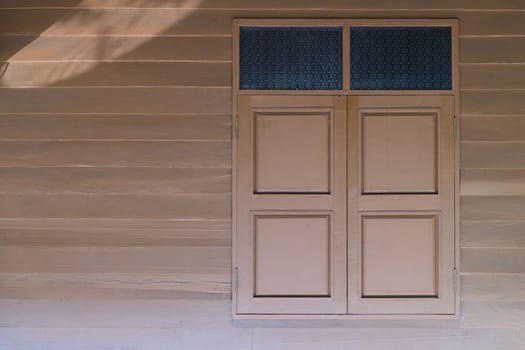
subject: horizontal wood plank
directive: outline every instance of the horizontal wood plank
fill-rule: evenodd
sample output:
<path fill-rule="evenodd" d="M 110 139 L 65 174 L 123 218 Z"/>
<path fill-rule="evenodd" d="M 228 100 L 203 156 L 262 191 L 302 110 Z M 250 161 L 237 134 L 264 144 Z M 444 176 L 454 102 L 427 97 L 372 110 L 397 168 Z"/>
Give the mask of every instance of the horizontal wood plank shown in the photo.
<path fill-rule="evenodd" d="M 76 61 L 80 60 L 97 61 L 117 60 L 122 61 L 153 61 L 160 60 L 165 61 L 186 60 L 231 61 L 231 37 L 203 36 L 192 37 L 180 36 L 150 37 L 134 36 L 119 36 L 115 37 L 107 36 L 25 36 L 21 35 L 7 36 L 0 36 L 0 61 L 18 62 L 31 61 Z"/>
<path fill-rule="evenodd" d="M 87 62 L 69 62 L 10 62 L 4 69 L 1 81 L 2 86 L 7 87 L 32 86 L 69 86 L 73 87 L 94 86 L 108 87 L 115 86 L 188 86 L 231 87 L 231 63 L 213 62 L 123 62 L 111 63 L 91 61 Z"/>
<path fill-rule="evenodd" d="M 231 144 L 227 142 L 193 142 L 171 141 L 38 141 L 26 142 L 22 141 L 0 141 L 0 167 L 38 167 L 42 166 L 59 167 L 69 166 L 126 167 L 163 167 L 186 168 L 231 168 Z"/>
<path fill-rule="evenodd" d="M 525 274 L 525 249 L 521 248 L 461 248 L 461 272 L 470 273 L 514 273 Z"/>
<path fill-rule="evenodd" d="M 153 9 L 148 8 L 94 9 L 71 8 L 65 9 L 8 9 L 0 10 L 0 35 L 22 34 L 27 35 L 132 35 L 231 35 L 233 18 L 257 18 L 411 18 L 461 18 L 460 35 L 510 35 L 523 34 L 522 15 L 519 11 L 493 12 L 464 12 L 447 9 L 432 11 L 421 9 L 421 3 L 417 9 L 405 10 L 396 8 L 390 9 L 379 8 L 371 9 L 366 8 L 356 9 L 318 9 L 305 11 L 300 9 L 283 9 L 281 2 L 276 9 L 174 9 L 167 8 Z"/>
<path fill-rule="evenodd" d="M 32 88 L 28 89 L 14 88 L 2 88 L 0 96 L 0 114 L 25 113 L 118 113 L 124 114 L 128 113 L 133 114 L 163 113 L 170 114 L 176 113 L 217 114 L 231 114 L 231 88 L 192 88 L 188 87 L 174 88 L 135 87 L 129 88 L 56 88 Z"/>
<path fill-rule="evenodd" d="M 227 169 L 205 168 L 106 168 L 96 167 L 62 168 L 0 168 L 0 194 L 127 194 L 148 195 L 152 194 L 165 195 L 181 193 L 231 193 L 231 170 Z"/>
<path fill-rule="evenodd" d="M 112 272 L 102 273 L 0 273 L 0 298 L 5 299 L 13 298 L 28 299 L 49 299 L 64 298 L 107 299 L 163 300 L 186 299 L 214 300 L 230 298 L 231 290 L 231 276 L 229 272 L 205 273 L 116 273 Z"/>
<path fill-rule="evenodd" d="M 461 297 L 462 301 L 491 302 L 525 302 L 525 274 L 465 274 L 461 276 Z"/>
<path fill-rule="evenodd" d="M 524 87 L 525 73 L 525 65 L 517 64 L 479 64 L 471 65 L 465 64 L 460 67 L 461 84 L 461 89 L 519 89 Z"/>
<path fill-rule="evenodd" d="M 0 248 L 1 273 L 68 273 L 72 274 L 91 273 L 129 273 L 152 274 L 160 273 L 213 274 L 228 274 L 231 270 L 231 247 L 105 247 L 23 247 L 9 246 Z"/>
<path fill-rule="evenodd" d="M 461 171 L 461 195 L 501 195 L 499 196 L 506 195 L 510 196 L 514 195 L 525 196 L 525 169 L 465 169 Z"/>
<path fill-rule="evenodd" d="M 87 218 L 97 218 L 101 219 L 108 218 L 125 219 L 129 218 L 162 219 L 229 219 L 231 214 L 231 194 L 188 194 L 166 195 L 75 195 L 71 194 L 63 195 L 32 195 L 2 194 L 0 198 L 0 211 L 2 218 L 64 218 L 68 219 Z"/>
<path fill-rule="evenodd" d="M 517 37 L 468 37 L 460 39 L 460 62 L 465 63 L 525 63 L 525 37 Z"/>
<path fill-rule="evenodd" d="M 487 248 L 508 247 L 525 248 L 525 235 L 522 233 L 525 232 L 525 222 L 515 222 L 511 221 L 505 222 L 488 222 L 480 220 L 482 221 L 466 221 L 461 223 L 461 247 L 482 247 Z"/>
<path fill-rule="evenodd" d="M 525 302 L 491 302 L 481 301 L 479 302 L 463 303 L 462 308 L 463 316 L 461 320 L 461 327 L 494 328 L 522 328 L 525 323 L 525 314 L 523 311 L 525 308 Z M 525 342 L 522 336 L 517 336 L 513 338 L 515 342 L 513 346 L 516 350 L 522 348 Z"/>
<path fill-rule="evenodd" d="M 362 8 L 369 9 L 390 9 L 407 8 L 420 9 L 422 6 L 420 1 L 406 0 L 400 0 L 395 3 L 384 1 L 371 2 L 364 0 L 353 1 L 349 3 L 345 0 L 326 0 L 321 3 L 315 0 L 287 0 L 283 1 L 273 0 L 247 2 L 243 0 L 222 0 L 206 1 L 198 0 L 194 1 L 176 0 L 149 0 L 145 2 L 133 0 L 47 0 L 43 2 L 39 0 L 26 0 L 22 2 L 15 0 L 3 0 L 0 8 L 68 8 L 72 7 L 79 8 L 204 8 L 208 9 L 237 8 L 256 9 L 265 8 L 270 9 L 280 7 L 292 9 L 358 9 Z M 519 0 L 507 0 L 503 2 L 496 0 L 463 0 L 459 2 L 452 0 L 443 0 L 427 4 L 425 10 L 455 8 L 472 10 L 481 9 L 520 9 L 522 4 Z"/>
<path fill-rule="evenodd" d="M 477 91 L 463 91 L 460 96 L 461 100 L 461 114 L 489 115 L 508 114 L 517 114 L 521 115 L 525 114 L 525 106 L 522 102 L 525 97 L 525 90 L 511 90 L 507 91 L 503 90 L 485 91 Z"/>
<path fill-rule="evenodd" d="M 466 142 L 461 144 L 461 168 L 488 168 L 495 169 L 500 168 L 521 169 L 525 169 L 525 143 L 521 142 Z"/>
<path fill-rule="evenodd" d="M 525 196 L 462 196 L 461 201 L 461 220 L 525 220 L 525 212 L 523 209 L 525 206 Z"/>
<path fill-rule="evenodd" d="M 40 300 L 2 299 L 0 303 L 1 314 L 0 319 L 0 327 L 41 327 L 54 328 L 58 327 L 75 328 L 96 328 L 101 327 L 124 328 L 170 328 L 209 327 L 222 328 L 231 324 L 231 318 L 229 310 L 231 309 L 231 300 L 141 300 L 117 300 L 113 299 L 101 300 Z"/>
<path fill-rule="evenodd" d="M 231 115 L 197 115 L 178 114 L 172 115 L 151 115 L 146 114 L 138 115 L 101 114 L 89 115 L 68 114 L 63 115 L 5 115 L 0 115 L 0 140 L 136 140 L 160 140 L 183 141 L 231 141 Z"/>
<path fill-rule="evenodd" d="M 461 137 L 462 141 L 525 141 L 525 133 L 522 131 L 525 130 L 525 116 L 520 115 L 512 116 L 479 116 L 473 115 L 471 116 L 465 116 L 461 117 Z"/>

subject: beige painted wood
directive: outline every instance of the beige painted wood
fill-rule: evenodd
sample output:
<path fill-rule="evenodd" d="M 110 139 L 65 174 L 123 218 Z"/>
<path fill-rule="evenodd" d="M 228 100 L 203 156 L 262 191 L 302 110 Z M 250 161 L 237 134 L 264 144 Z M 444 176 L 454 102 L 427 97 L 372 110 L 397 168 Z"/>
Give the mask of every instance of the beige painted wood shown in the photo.
<path fill-rule="evenodd" d="M 330 193 L 330 165 L 333 161 L 331 157 L 331 139 L 330 116 L 329 112 L 312 112 L 296 110 L 290 112 L 271 109 L 268 112 L 264 110 L 253 112 L 253 129 L 254 189 L 254 193 L 287 193 L 291 192 L 308 193 Z"/>
<path fill-rule="evenodd" d="M 462 89 L 478 89 L 482 90 L 487 89 L 520 89 L 523 85 L 522 83 L 525 78 L 525 65 L 515 64 L 496 64 L 465 64 L 461 66 L 462 84 Z"/>
<path fill-rule="evenodd" d="M 98 167 L 41 167 L 36 172 L 34 168 L 0 167 L 0 176 L 3 180 L 0 184 L 0 193 L 5 194 L 105 194 L 124 194 L 165 195 L 181 193 L 205 194 L 218 193 L 231 194 L 231 170 L 224 168 L 181 168 L 157 167 L 151 168 L 129 167 L 114 168 Z"/>
<path fill-rule="evenodd" d="M 222 193 L 210 194 L 186 194 L 173 195 L 117 194 L 88 195 L 84 194 L 47 194 L 43 195 L 23 194 L 1 194 L 0 199 L 0 208 L 3 218 L 63 218 L 67 219 L 88 218 L 107 218 L 128 219 L 132 218 L 153 219 L 164 219 L 168 218 L 179 219 L 187 218 L 198 219 L 228 219 L 232 213 L 228 204 L 231 199 L 231 195 Z"/>
<path fill-rule="evenodd" d="M 47 36 L 16 35 L 12 36 L 0 36 L 0 60 L 12 62 L 37 61 L 73 61 L 86 60 L 95 61 L 110 60 L 144 62 L 153 61 L 174 61 L 178 60 L 197 61 L 203 60 L 208 61 L 231 61 L 231 38 L 227 36 L 199 36 L 195 37 L 181 36 L 152 36 L 146 40 L 139 36 Z"/>
<path fill-rule="evenodd" d="M 173 141 L 218 141 L 229 142 L 231 138 L 231 116 L 226 114 L 113 114 L 77 114 L 47 115 L 31 114 L 27 115 L 11 114 L 0 115 L 0 140 L 30 140 L 34 141 L 43 140 L 101 140 L 108 141 L 112 140 Z"/>
<path fill-rule="evenodd" d="M 276 213 L 274 214 L 257 214 L 253 215 L 254 235 L 254 266 L 255 284 L 254 291 L 255 297 L 270 296 L 330 296 L 330 238 L 332 234 L 331 218 L 329 213 L 323 214 L 317 213 L 307 214 L 301 213 L 285 215 Z"/>
<path fill-rule="evenodd" d="M 191 260 L 191 246 L 228 246 L 229 219 L 200 221 L 185 217 L 176 220 L 146 218 L 36 219 L 29 210 L 27 218 L 0 220 L 1 246 L 42 247 L 109 246 L 101 253 L 94 248 L 88 259 L 82 254 L 61 273 L 10 273 L 1 277 L 10 286 L 0 285 L 0 346 L 10 350 L 40 349 L 44 350 L 130 348 L 139 350 L 182 349 L 309 349 L 356 348 L 364 350 L 391 349 L 457 349 L 466 350 L 523 349 L 523 273 L 463 273 L 462 278 L 462 323 L 452 326 L 421 320 L 401 324 L 394 320 L 340 321 L 330 323 L 312 320 L 295 323 L 268 321 L 262 324 L 231 325 L 230 302 L 206 291 L 231 289 L 228 254 L 224 251 L 224 269 L 214 274 L 194 273 L 203 259 Z M 231 17 L 307 17 L 459 18 L 461 30 L 461 63 L 524 63 L 523 9 L 522 0 L 360 1 L 332 0 L 322 1 L 282 1 L 62 0 L 2 0 L 0 7 L 34 7 L 30 10 L 0 12 L 2 32 L 17 32 L 15 36 L 0 36 L 0 57 L 3 61 L 76 60 L 131 60 L 138 62 L 157 60 L 231 60 Z M 191 121 L 191 115 L 172 126 L 152 117 L 157 113 L 171 113 L 180 107 L 196 117 L 205 103 L 207 113 L 231 114 L 231 99 L 225 96 L 224 103 L 215 103 L 213 90 L 196 92 L 197 100 L 193 104 L 177 89 L 155 97 L 148 92 L 111 89 L 100 86 L 96 94 L 68 89 L 41 94 L 37 90 L 21 89 L 14 95 L 7 89 L 2 90 L 0 107 L 14 119 L 23 111 L 38 105 L 36 117 L 50 117 L 45 113 L 68 113 L 53 119 L 20 118 L 10 129 L 4 123 L 0 128 L 4 139 L 108 139 L 173 139 L 186 136 L 196 140 L 227 140 L 223 128 L 204 129 Z M 486 203 L 487 211 L 463 221 L 462 245 L 488 248 L 475 255 L 490 269 L 513 266 L 518 256 L 504 249 L 489 259 L 492 248 L 522 246 L 522 219 L 499 220 L 500 214 L 510 210 L 518 215 L 524 204 L 506 195 L 514 188 L 520 191 L 518 176 L 501 171 L 482 177 L 463 176 L 469 193 L 464 197 L 468 208 L 480 201 Z M 105 167 L 113 169 L 111 162 L 104 163 L 100 177 L 92 178 L 97 169 L 72 175 L 71 183 L 58 184 L 61 178 L 43 168 L 33 169 L 34 161 L 27 152 L 27 164 L 20 158 L 16 164 L 2 166 L 9 177 L 0 176 L 3 188 L 14 193 L 28 191 L 45 192 L 45 181 L 51 182 L 49 192 L 79 190 L 84 193 L 99 193 L 94 180 L 100 180 L 100 191 L 136 193 L 135 173 L 130 171 L 133 185 L 105 179 Z M 505 117 L 498 113 L 522 115 L 523 96 L 493 84 L 496 90 L 485 92 L 468 91 L 464 112 L 484 117 Z M 480 118 L 470 124 L 463 116 L 462 131 L 467 140 L 505 141 L 521 139 L 519 125 L 504 119 L 491 121 Z M 76 271 L 78 264 L 112 264 L 115 255 L 118 263 L 125 252 L 118 253 L 118 246 L 152 247 L 131 263 L 130 273 L 84 273 Z M 163 163 L 164 153 L 150 148 L 148 162 L 134 163 L 145 177 L 152 170 L 152 183 L 142 185 L 145 192 L 159 192 L 172 186 L 190 191 L 191 186 L 175 174 L 171 180 L 161 180 L 149 165 Z M 180 244 L 181 273 L 140 273 L 139 263 L 167 255 L 158 250 L 159 246 Z M 502 168 L 524 169 L 518 143 L 486 154 L 505 160 Z M 105 109 L 110 113 L 124 109 L 131 114 L 142 113 L 144 123 L 127 119 L 111 127 L 93 114 Z M 468 157 L 480 173 L 495 162 L 483 156 L 490 148 L 468 147 Z M 231 152 L 218 152 L 215 158 L 225 172 L 231 169 Z M 179 7 L 191 8 L 194 15 L 181 18 L 162 11 Z M 130 143 L 121 143 L 118 156 L 130 159 L 137 153 Z M 69 160 L 84 150 L 65 142 L 62 153 Z M 72 10 L 48 11 L 56 7 L 96 7 L 85 12 Z M 200 152 L 191 163 L 214 168 L 209 158 L 199 162 Z M 82 119 L 70 118 L 71 106 L 84 115 Z M 48 33 L 66 30 L 69 34 L 54 37 Z M 55 251 L 42 264 L 62 256 Z M 222 233 L 219 243 L 211 234 L 219 229 Z M 17 170 L 21 171 L 21 182 L 13 183 Z M 164 23 L 173 23 L 176 17 L 178 22 L 164 31 Z M 99 101 L 96 108 L 87 102 L 90 98 Z M 178 160 L 184 149 L 174 148 Z M 35 36 L 28 38 L 22 32 L 33 32 Z M 121 33 L 121 36 L 109 36 L 104 33 Z"/>
<path fill-rule="evenodd" d="M 459 35 L 522 35 L 522 19 L 520 11 L 463 11 L 442 9 L 433 11 L 426 10 L 423 5 L 415 9 L 376 9 L 364 8 L 358 11 L 349 9 L 346 4 L 345 8 L 333 9 L 320 9 L 309 11 L 279 7 L 270 9 L 247 9 L 243 8 L 219 10 L 185 9 L 153 9 L 141 8 L 107 9 L 103 10 L 93 9 L 49 9 L 44 11 L 37 9 L 5 9 L 0 11 L 0 18 L 3 24 L 0 28 L 0 35 L 37 35 L 44 31 L 46 35 L 209 35 L 231 35 L 231 23 L 234 18 L 343 18 L 389 19 L 393 18 L 428 19 L 460 18 L 462 23 Z M 98 21 L 91 21 L 96 14 Z"/>
<path fill-rule="evenodd" d="M 68 61 L 66 62 L 10 62 L 3 72 L 1 82 L 3 86 L 11 87 L 24 86 L 64 86 L 78 87 L 95 86 L 191 86 L 216 87 L 231 87 L 231 68 L 229 62 L 118 62 Z"/>
<path fill-rule="evenodd" d="M 402 112 L 394 112 L 374 110 L 370 111 L 363 111 L 361 116 L 362 160 L 362 193 L 434 193 L 437 189 L 437 146 L 437 129 L 438 115 L 434 113 Z"/>
<path fill-rule="evenodd" d="M 521 102 L 525 95 L 524 90 L 507 90 L 497 89 L 493 91 L 489 90 L 472 90 L 461 92 L 461 115 L 488 115 L 502 115 L 506 114 L 513 115 L 517 114 L 521 115 L 525 113 L 525 106 Z"/>
<path fill-rule="evenodd" d="M 29 113 L 50 114 L 48 113 L 58 114 L 81 113 L 88 114 L 105 113 L 128 114 L 144 114 L 163 113 L 167 114 L 182 113 L 191 113 L 204 114 L 211 113 L 226 114 L 231 112 L 231 96 L 229 88 L 213 87 L 167 87 L 161 88 L 157 87 L 107 88 L 32 88 L 28 89 L 10 88 L 3 88 L 0 97 L 0 114 Z M 31 100 L 30 104 L 25 102 Z"/>
<path fill-rule="evenodd" d="M 521 115 L 472 115 L 461 117 L 462 129 L 462 141 L 488 141 L 492 142 L 497 141 L 523 141 L 524 137 L 523 132 L 525 129 L 525 117 Z"/>
<path fill-rule="evenodd" d="M 362 297 L 417 296 L 435 297 L 437 293 L 437 276 L 438 268 L 436 259 L 439 227 L 436 216 L 407 216 L 367 215 L 362 217 Z"/>
<path fill-rule="evenodd" d="M 0 6 L 0 8 L 69 8 L 73 7 L 78 8 L 159 8 L 192 8 L 215 9 L 240 8 L 252 9 L 267 8 L 273 9 L 283 5 L 287 8 L 312 9 L 316 10 L 327 9 L 374 9 L 372 8 L 384 9 L 413 8 L 418 9 L 422 6 L 417 2 L 408 0 L 398 1 L 395 5 L 388 2 L 380 3 L 371 3 L 365 0 L 355 1 L 349 4 L 344 0 L 331 0 L 323 2 L 322 6 L 314 0 L 310 0 L 298 2 L 294 1 L 283 1 L 272 0 L 261 3 L 257 2 L 251 3 L 247 3 L 243 0 L 195 1 L 173 0 L 154 0 L 147 3 L 137 2 L 133 0 L 85 0 L 81 2 L 74 0 L 48 0 L 44 3 L 38 0 L 28 0 L 21 2 L 14 0 L 4 0 Z M 458 3 L 453 0 L 444 0 L 439 2 L 430 4 L 425 9 L 429 10 L 440 9 L 468 9 L 472 10 L 481 9 L 517 9 L 522 3 L 518 0 L 508 0 L 504 2 L 496 0 L 469 0 Z"/>
<path fill-rule="evenodd" d="M 525 196 L 525 169 L 464 169 L 462 172 L 462 181 L 461 194 L 467 196 L 488 196 L 492 195 L 499 196 Z"/>
<path fill-rule="evenodd" d="M 455 314 L 456 292 L 454 286 L 455 251 L 454 188 L 455 169 L 453 121 L 454 101 L 453 97 L 437 96 L 361 96 L 349 98 L 348 151 L 348 210 L 348 245 L 349 249 L 348 292 L 350 314 Z M 436 194 L 410 195 L 364 192 L 365 175 L 358 171 L 364 160 L 365 138 L 371 134 L 366 134 L 362 123 L 369 113 L 381 113 L 395 120 L 398 115 L 406 115 L 407 111 L 412 111 L 413 115 L 435 115 L 437 145 L 437 173 Z M 405 128 L 393 128 L 389 131 L 405 133 Z M 410 247 L 419 252 L 409 253 L 403 250 Z M 404 257 L 398 261 L 388 262 L 389 258 Z M 434 252 L 435 259 L 431 259 L 429 252 Z M 426 147 L 431 153 L 435 150 L 431 147 Z M 403 152 L 408 148 L 396 148 Z M 404 176 L 412 176 L 408 170 Z M 421 270 L 411 267 L 416 264 Z M 383 170 L 388 175 L 389 168 Z M 419 124 L 430 129 L 429 125 Z M 379 166 L 375 171 L 382 170 Z"/>
<path fill-rule="evenodd" d="M 238 96 L 238 139 L 236 143 L 236 229 L 234 233 L 235 259 L 233 266 L 238 269 L 238 289 L 236 293 L 236 317 L 249 314 L 346 314 L 346 228 L 345 190 L 346 177 L 345 162 L 346 98 L 323 96 Z M 324 168 L 329 156 L 329 180 L 331 185 L 328 193 L 320 194 L 284 192 L 280 193 L 257 192 L 259 184 L 256 179 L 257 174 L 261 175 L 258 166 L 276 167 L 270 156 L 266 164 L 257 162 L 257 147 L 262 146 L 256 141 L 259 115 L 269 115 L 271 127 L 285 127 L 287 132 L 272 130 L 269 140 L 279 145 L 279 150 L 272 149 L 290 157 L 296 157 L 298 150 L 292 146 L 285 146 L 292 136 L 298 139 L 298 143 L 306 146 L 306 138 L 299 131 L 306 132 L 307 136 L 318 137 L 320 141 L 312 143 L 318 147 L 329 147 L 312 159 L 320 159 Z M 291 174 L 281 173 L 281 185 L 292 186 L 294 181 L 305 181 L 293 170 Z M 310 163 L 301 160 L 300 166 L 309 166 L 302 171 L 309 171 Z M 297 124 L 296 115 L 299 122 L 306 121 L 306 127 Z M 293 120 L 281 122 L 281 118 L 290 118 Z M 307 148 L 316 153 L 316 148 Z"/>
<path fill-rule="evenodd" d="M 218 142 L 195 142 L 173 141 L 160 142 L 152 141 L 111 141 L 107 142 L 89 141 L 54 141 L 0 141 L 0 165 L 11 167 L 45 167 L 70 166 L 85 167 L 89 166 L 116 167 L 153 167 L 200 168 L 204 167 L 231 168 L 231 156 L 230 143 L 222 141 Z"/>
<path fill-rule="evenodd" d="M 470 248 L 474 248 L 478 247 L 483 248 L 504 248 L 508 247 L 521 248 L 525 248 L 525 238 L 523 234 L 525 227 L 525 221 L 504 221 L 506 220 L 498 221 L 483 220 L 469 221 L 463 220 L 462 226 L 461 247 Z"/>
<path fill-rule="evenodd" d="M 494 37 L 484 36 L 474 37 L 467 37 L 460 40 L 461 51 L 460 54 L 460 62 L 465 63 L 520 63 L 524 62 L 525 48 L 525 37 L 512 37 L 498 36 Z"/>
<path fill-rule="evenodd" d="M 521 141 L 499 142 L 482 142 L 465 142 L 461 144 L 462 164 L 462 168 L 489 169 L 525 169 L 525 144 Z"/>

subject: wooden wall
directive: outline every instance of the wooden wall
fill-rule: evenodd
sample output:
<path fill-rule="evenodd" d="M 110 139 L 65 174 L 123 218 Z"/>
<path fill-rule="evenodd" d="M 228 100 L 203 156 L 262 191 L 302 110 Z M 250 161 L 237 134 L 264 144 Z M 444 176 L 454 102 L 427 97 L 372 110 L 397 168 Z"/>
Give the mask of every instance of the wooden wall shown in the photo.
<path fill-rule="evenodd" d="M 0 5 L 0 350 L 205 349 L 279 349 L 283 350 L 358 349 L 525 349 L 525 3 L 520 0 L 379 0 L 255 0 L 1 0 Z M 462 319 L 456 323 L 392 322 L 350 323 L 344 322 L 232 323 L 230 315 L 231 193 L 231 20 L 235 17 L 460 18 L 462 159 L 461 236 Z"/>

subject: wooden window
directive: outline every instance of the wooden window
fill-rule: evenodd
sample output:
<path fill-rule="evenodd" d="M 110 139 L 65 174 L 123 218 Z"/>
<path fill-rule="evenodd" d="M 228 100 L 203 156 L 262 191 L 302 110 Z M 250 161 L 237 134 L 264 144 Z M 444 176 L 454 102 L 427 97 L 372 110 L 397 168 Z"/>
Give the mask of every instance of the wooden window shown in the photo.
<path fill-rule="evenodd" d="M 339 319 L 425 316 L 431 318 L 456 317 L 458 313 L 457 269 L 458 151 L 454 112 L 457 108 L 457 30 L 455 21 L 347 20 L 237 20 L 234 29 L 234 111 L 235 115 L 233 223 L 234 318 L 335 318 Z M 242 64 L 240 36 L 245 26 L 251 34 L 263 27 L 266 34 L 293 35 L 316 32 L 315 27 L 342 34 L 342 48 L 338 59 L 342 64 L 342 85 L 333 90 L 323 88 L 313 91 L 273 89 L 264 75 L 262 88 L 249 90 L 239 76 L 249 71 L 250 81 L 257 81 L 258 75 Z M 449 66 L 430 73 L 435 79 L 420 90 L 409 89 L 410 70 L 402 72 L 403 85 L 384 89 L 366 85 L 367 78 L 354 86 L 352 82 L 352 58 L 366 53 L 366 42 L 358 41 L 377 25 L 383 34 L 394 28 L 394 32 L 428 38 L 431 32 L 439 33 L 441 41 L 422 52 L 437 52 L 439 45 L 450 46 L 439 59 L 449 60 Z M 287 73 L 282 69 L 264 68 L 278 75 Z M 358 49 L 352 53 L 352 39 Z M 305 30 L 288 30 L 295 26 Z M 305 40 L 309 46 L 316 42 Z"/>

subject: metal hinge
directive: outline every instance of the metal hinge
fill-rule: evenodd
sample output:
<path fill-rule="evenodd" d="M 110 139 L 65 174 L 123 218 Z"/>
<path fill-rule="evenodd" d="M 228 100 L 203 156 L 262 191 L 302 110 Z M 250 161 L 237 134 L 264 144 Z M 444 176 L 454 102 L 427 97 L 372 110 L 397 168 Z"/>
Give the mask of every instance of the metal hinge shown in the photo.
<path fill-rule="evenodd" d="M 454 140 L 457 140 L 458 124 L 457 118 L 455 115 L 453 118 L 453 128 Z"/>
<path fill-rule="evenodd" d="M 234 279 L 233 283 L 234 281 L 234 288 L 237 293 L 238 287 L 238 269 L 236 266 L 234 269 L 233 279 Z"/>
<path fill-rule="evenodd" d="M 238 139 L 238 118 L 236 115 L 234 118 L 234 129 L 235 139 Z"/>

